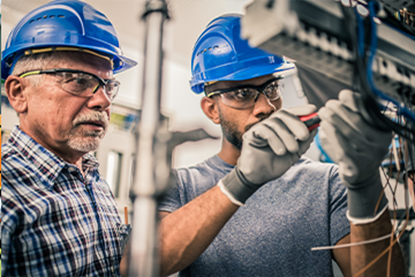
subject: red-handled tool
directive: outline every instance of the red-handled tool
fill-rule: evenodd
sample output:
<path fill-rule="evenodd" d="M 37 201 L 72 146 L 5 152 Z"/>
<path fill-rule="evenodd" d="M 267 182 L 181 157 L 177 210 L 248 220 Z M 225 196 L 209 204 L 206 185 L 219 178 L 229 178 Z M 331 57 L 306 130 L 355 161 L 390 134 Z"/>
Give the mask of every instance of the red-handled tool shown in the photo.
<path fill-rule="evenodd" d="M 313 130 L 318 127 L 321 120 L 316 112 L 311 114 L 299 117 L 301 121 L 303 121 L 306 126 L 307 126 L 309 131 L 311 132 Z"/>

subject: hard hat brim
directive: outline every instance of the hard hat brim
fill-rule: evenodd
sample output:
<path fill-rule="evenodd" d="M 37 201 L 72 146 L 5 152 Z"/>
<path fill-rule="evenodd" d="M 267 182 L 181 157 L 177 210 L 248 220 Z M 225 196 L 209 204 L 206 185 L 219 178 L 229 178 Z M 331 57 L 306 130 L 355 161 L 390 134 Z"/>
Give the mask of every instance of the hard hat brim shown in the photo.
<path fill-rule="evenodd" d="M 282 64 L 275 64 L 261 65 L 248 67 L 225 76 L 222 76 L 219 78 L 215 76 L 208 76 L 205 71 L 204 74 L 195 75 L 190 81 L 191 88 L 194 93 L 198 94 L 204 92 L 205 83 L 211 82 L 224 81 L 239 81 L 251 79 L 267 75 L 276 73 L 280 73 L 286 75 L 290 74 L 294 72 L 295 66 L 292 62 L 286 62 Z"/>

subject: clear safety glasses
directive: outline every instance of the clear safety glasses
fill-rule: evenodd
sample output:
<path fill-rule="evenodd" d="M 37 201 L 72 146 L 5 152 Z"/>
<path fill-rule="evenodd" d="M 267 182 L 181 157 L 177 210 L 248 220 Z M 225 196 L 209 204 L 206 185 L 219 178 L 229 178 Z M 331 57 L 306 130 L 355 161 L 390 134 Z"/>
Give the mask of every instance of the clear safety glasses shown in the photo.
<path fill-rule="evenodd" d="M 112 79 L 105 80 L 93 74 L 86 72 L 78 70 L 70 69 L 49 69 L 47 70 L 42 70 L 30 71 L 22 74 L 18 76 L 22 78 L 29 76 L 40 74 L 52 74 L 60 78 L 59 82 L 62 89 L 71 94 L 76 96 L 85 97 L 91 97 L 98 89 L 101 86 L 110 100 L 113 101 L 118 93 L 120 84 L 118 80 Z"/>
<path fill-rule="evenodd" d="M 245 109 L 253 107 L 259 96 L 261 92 L 266 96 L 269 101 L 274 101 L 278 100 L 281 96 L 282 92 L 284 88 L 284 81 L 283 77 L 278 77 L 267 82 L 262 85 L 258 86 L 248 85 L 233 88 L 214 91 L 208 94 L 207 97 L 211 97 L 215 95 L 220 95 L 222 100 L 224 104 L 230 107 L 238 109 Z"/>

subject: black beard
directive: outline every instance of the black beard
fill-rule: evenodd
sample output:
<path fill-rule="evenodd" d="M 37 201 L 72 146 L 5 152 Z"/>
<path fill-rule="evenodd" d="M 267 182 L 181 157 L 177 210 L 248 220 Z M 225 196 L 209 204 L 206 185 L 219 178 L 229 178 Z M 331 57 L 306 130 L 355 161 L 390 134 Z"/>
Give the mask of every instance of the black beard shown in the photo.
<path fill-rule="evenodd" d="M 259 121 L 249 125 L 245 126 L 244 131 L 243 133 L 239 132 L 237 126 L 232 122 L 228 121 L 224 119 L 221 112 L 219 112 L 219 114 L 221 125 L 222 131 L 226 140 L 237 148 L 237 149 L 242 150 L 243 139 L 242 137 L 245 132 L 246 132 L 253 126 L 260 121 L 266 119 L 265 117 L 260 119 Z"/>
<path fill-rule="evenodd" d="M 238 149 L 241 150 L 242 148 L 242 134 L 239 134 L 241 133 L 228 128 L 230 126 L 227 126 L 222 123 L 222 129 L 224 136 L 228 142 L 229 142 L 233 145 Z"/>
<path fill-rule="evenodd" d="M 227 141 L 237 148 L 237 149 L 242 150 L 242 144 L 243 140 L 242 138 L 243 134 L 247 132 L 250 128 L 259 122 L 265 119 L 266 119 L 266 117 L 262 118 L 257 122 L 245 126 L 244 131 L 243 133 L 239 132 L 237 126 L 232 122 L 230 122 L 224 119 L 221 113 L 219 111 L 219 116 L 221 124 L 221 126 L 223 134 Z"/>
<path fill-rule="evenodd" d="M 223 117 L 222 113 L 219 108 L 219 115 L 221 126 L 222 131 L 224 136 L 226 140 L 240 150 L 242 149 L 242 133 L 238 131 L 238 129 L 236 125 L 232 122 L 228 121 Z"/>

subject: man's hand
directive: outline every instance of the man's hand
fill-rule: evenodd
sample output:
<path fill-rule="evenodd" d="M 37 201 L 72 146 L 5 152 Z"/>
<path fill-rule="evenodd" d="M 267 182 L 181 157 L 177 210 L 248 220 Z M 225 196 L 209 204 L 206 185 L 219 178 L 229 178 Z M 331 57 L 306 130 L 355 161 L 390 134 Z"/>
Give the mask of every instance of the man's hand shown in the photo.
<path fill-rule="evenodd" d="M 392 132 L 380 130 L 366 122 L 362 116 L 364 109 L 362 100 L 360 95 L 349 90 L 342 90 L 339 95 L 339 100 L 331 100 L 326 103 L 325 107 L 321 108 L 318 114 L 321 119 L 320 128 L 320 138 L 324 149 L 328 154 L 332 160 L 339 164 L 339 170 L 343 183 L 348 189 L 348 213 L 349 219 L 356 224 L 363 223 L 368 223 L 374 221 L 387 206 L 387 201 L 384 194 L 381 199 L 380 204 L 376 210 L 376 208 L 379 198 L 382 193 L 382 188 L 379 173 L 379 167 L 388 150 L 392 137 Z"/>
<path fill-rule="evenodd" d="M 219 185 L 226 195 L 236 204 L 240 205 L 265 183 L 281 176 L 294 164 L 309 147 L 316 133 L 316 130 L 309 132 L 307 126 L 297 117 L 311 114 L 316 110 L 314 105 L 303 106 L 277 111 L 268 118 L 255 125 L 244 134 L 242 150 L 236 166 L 231 172 L 219 182 Z"/>

